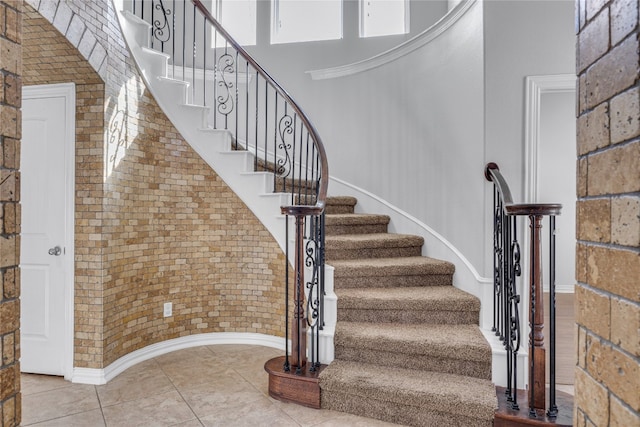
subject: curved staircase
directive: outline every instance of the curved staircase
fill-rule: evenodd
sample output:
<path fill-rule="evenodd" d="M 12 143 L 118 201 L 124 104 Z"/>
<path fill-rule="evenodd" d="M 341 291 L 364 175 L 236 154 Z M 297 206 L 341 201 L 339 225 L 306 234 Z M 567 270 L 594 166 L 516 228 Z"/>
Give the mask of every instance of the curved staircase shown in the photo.
<path fill-rule="evenodd" d="M 325 299 L 325 328 L 320 335 L 327 349 L 323 362 L 331 362 L 319 375 L 322 407 L 408 425 L 431 426 L 491 426 L 497 402 L 491 378 L 491 349 L 478 328 L 480 304 L 477 298 L 452 286 L 454 264 L 422 256 L 423 237 L 387 233 L 388 215 L 355 214 L 356 199 L 351 197 L 327 198 L 325 256 L 329 267 Z M 150 48 L 151 25 L 123 9 L 121 0 L 114 0 L 125 38 L 145 82 L 158 103 L 183 137 L 245 203 L 265 226 L 284 250 L 287 246 L 285 220 L 280 208 L 297 197 L 278 192 L 289 187 L 305 188 L 310 182 L 301 175 L 278 180 L 273 179 L 274 164 L 255 157 L 259 150 L 237 149 L 238 137 L 229 130 L 212 129 L 211 120 L 217 115 L 209 107 L 190 104 L 195 96 L 189 91 L 189 83 L 178 79 L 175 70 L 169 68 L 169 55 Z M 337 308 L 332 288 L 338 296 Z M 335 344 L 333 331 L 336 313 Z"/>
<path fill-rule="evenodd" d="M 491 426 L 497 403 L 495 389 L 491 381 L 491 349 L 478 327 L 480 303 L 477 298 L 452 286 L 454 266 L 447 262 L 421 256 L 422 237 L 387 233 L 388 216 L 353 213 L 357 200 L 350 197 L 331 197 L 327 199 L 326 230 L 326 261 L 334 267 L 334 288 L 338 297 L 337 322 L 335 333 L 335 360 L 320 373 L 321 407 L 413 426 Z"/>

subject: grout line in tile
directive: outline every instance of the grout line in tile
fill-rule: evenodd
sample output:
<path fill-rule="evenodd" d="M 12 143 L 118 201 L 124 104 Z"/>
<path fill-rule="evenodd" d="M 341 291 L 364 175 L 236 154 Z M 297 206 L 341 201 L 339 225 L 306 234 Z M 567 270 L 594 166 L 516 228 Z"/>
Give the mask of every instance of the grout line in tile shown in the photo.
<path fill-rule="evenodd" d="M 176 385 L 172 379 L 164 370 L 162 364 L 156 361 L 157 362 L 160 369 L 164 375 L 165 375 L 180 397 L 190 410 L 194 416 L 197 421 L 203 426 L 205 426 L 204 425 L 187 400 L 186 400 L 178 386 Z"/>
<path fill-rule="evenodd" d="M 104 413 L 104 409 L 103 404 L 97 389 L 97 386 L 94 386 L 94 391 L 96 394 L 97 399 L 99 404 L 100 411 L 102 416 L 103 422 L 105 426 L 107 425 L 106 420 Z"/>

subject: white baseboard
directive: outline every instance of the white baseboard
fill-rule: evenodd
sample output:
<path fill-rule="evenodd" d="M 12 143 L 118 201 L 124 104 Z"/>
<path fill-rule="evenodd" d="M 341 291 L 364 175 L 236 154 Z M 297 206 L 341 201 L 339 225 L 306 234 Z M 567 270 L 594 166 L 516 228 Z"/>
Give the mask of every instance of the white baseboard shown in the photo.
<path fill-rule="evenodd" d="M 210 333 L 187 336 L 156 343 L 130 353 L 120 358 L 105 368 L 101 369 L 81 368 L 74 368 L 71 381 L 75 383 L 98 385 L 105 384 L 127 369 L 139 363 L 161 355 L 182 349 L 206 345 L 237 344 L 265 346 L 285 350 L 285 338 L 255 333 L 223 333 Z"/>

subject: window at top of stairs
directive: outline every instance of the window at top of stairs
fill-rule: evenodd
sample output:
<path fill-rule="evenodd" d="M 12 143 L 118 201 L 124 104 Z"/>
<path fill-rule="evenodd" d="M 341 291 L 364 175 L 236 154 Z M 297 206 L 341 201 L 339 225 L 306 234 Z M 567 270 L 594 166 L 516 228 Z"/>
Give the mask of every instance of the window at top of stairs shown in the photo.
<path fill-rule="evenodd" d="M 383 36 L 399 34 L 405 34 L 409 32 L 409 0 L 359 0 L 359 11 L 360 37 L 368 37 Z"/>
<path fill-rule="evenodd" d="M 256 45 L 257 0 L 214 0 L 213 15 L 218 20 L 237 42 L 244 46 L 252 45 Z M 219 47 L 224 47 L 225 41 L 221 36 L 216 37 L 216 32 L 212 32 L 212 45 Z"/>
<path fill-rule="evenodd" d="M 342 8 L 342 0 L 308 0 L 304 1 L 294 0 L 271 0 L 271 43 L 274 44 L 341 39 L 343 35 L 342 26 L 343 17 Z"/>

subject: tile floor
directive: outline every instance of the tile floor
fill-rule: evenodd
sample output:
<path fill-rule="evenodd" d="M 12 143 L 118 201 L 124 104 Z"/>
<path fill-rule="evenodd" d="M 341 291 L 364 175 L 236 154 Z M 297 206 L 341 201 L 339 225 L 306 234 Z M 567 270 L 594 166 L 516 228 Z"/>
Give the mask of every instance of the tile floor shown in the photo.
<path fill-rule="evenodd" d="M 394 425 L 375 420 L 327 410 L 316 410 L 280 402 L 269 397 L 267 393 L 268 379 L 263 367 L 265 361 L 283 352 L 267 347 L 243 345 L 217 345 L 191 348 L 174 352 L 154 358 L 130 368 L 105 385 L 99 386 L 73 384 L 58 377 L 22 374 L 23 410 L 22 426 L 79 427 L 110 426 L 180 426 L 184 427 L 209 426 L 361 426 L 381 427 Z"/>

